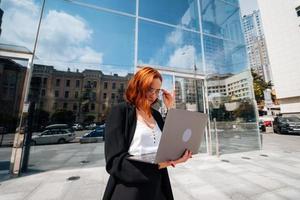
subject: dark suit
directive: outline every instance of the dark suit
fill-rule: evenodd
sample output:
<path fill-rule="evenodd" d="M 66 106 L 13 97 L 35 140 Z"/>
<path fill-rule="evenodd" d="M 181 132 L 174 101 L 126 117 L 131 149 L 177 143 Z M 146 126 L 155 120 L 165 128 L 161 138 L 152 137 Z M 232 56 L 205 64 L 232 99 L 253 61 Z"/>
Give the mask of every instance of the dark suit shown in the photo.
<path fill-rule="evenodd" d="M 130 200 L 164 200 L 162 199 L 172 200 L 173 196 L 168 174 L 167 169 L 158 170 L 158 165 L 154 164 L 150 164 L 129 160 L 127 159 L 129 155 L 128 151 L 135 132 L 137 119 L 135 106 L 128 103 L 122 103 L 112 108 L 106 122 L 105 139 L 106 137 L 105 146 L 106 169 L 110 176 L 104 193 L 103 200 L 108 200 L 113 199 L 119 200 L 123 199 Z M 159 112 L 153 109 L 152 110 L 152 115 L 156 121 L 161 130 L 163 129 L 164 122 Z"/>

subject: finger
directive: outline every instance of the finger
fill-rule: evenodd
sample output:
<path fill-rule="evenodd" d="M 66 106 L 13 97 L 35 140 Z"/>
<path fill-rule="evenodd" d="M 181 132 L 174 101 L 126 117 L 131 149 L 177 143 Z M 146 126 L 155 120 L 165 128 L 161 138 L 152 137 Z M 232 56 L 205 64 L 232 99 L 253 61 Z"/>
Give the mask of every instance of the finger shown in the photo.
<path fill-rule="evenodd" d="M 171 95 L 167 90 L 163 89 L 161 89 L 164 95 Z"/>
<path fill-rule="evenodd" d="M 176 167 L 174 166 L 176 165 L 174 161 L 171 161 L 170 163 L 172 167 Z"/>

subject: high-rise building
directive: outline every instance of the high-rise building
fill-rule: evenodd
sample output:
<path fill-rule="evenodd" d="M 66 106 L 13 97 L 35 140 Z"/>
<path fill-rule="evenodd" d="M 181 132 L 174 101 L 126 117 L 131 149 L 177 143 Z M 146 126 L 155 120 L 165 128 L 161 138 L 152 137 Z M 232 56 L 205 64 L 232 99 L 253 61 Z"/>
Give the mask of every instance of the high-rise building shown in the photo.
<path fill-rule="evenodd" d="M 299 51 L 300 53 L 300 19 L 299 12 L 300 0 L 279 0 L 275 1 L 271 0 L 258 0 L 258 4 L 260 11 L 266 42 L 273 79 L 276 95 L 279 101 L 282 114 L 300 114 L 300 60 Z"/>
<path fill-rule="evenodd" d="M 245 15 L 243 16 L 242 20 L 245 37 L 249 62 L 250 67 L 255 70 L 255 72 L 262 76 L 265 81 L 267 82 L 271 81 L 272 83 L 272 75 L 270 71 L 270 66 L 267 49 L 263 30 L 261 22 L 260 12 L 257 10 L 252 13 L 253 14 Z"/>

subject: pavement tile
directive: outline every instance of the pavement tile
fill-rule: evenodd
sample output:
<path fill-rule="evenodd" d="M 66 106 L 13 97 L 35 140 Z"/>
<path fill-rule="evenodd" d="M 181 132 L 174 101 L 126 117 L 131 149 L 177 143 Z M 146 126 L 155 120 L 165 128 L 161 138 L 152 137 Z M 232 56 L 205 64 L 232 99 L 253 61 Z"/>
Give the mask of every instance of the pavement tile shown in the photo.
<path fill-rule="evenodd" d="M 277 194 L 286 198 L 290 200 L 299 200 L 300 198 L 300 191 L 299 189 L 291 188 L 284 188 L 280 189 L 276 191 L 274 191 L 276 195 Z"/>
<path fill-rule="evenodd" d="M 283 197 L 273 193 L 274 192 L 265 192 L 267 193 L 260 194 L 251 198 L 251 200 L 285 200 L 287 199 Z"/>

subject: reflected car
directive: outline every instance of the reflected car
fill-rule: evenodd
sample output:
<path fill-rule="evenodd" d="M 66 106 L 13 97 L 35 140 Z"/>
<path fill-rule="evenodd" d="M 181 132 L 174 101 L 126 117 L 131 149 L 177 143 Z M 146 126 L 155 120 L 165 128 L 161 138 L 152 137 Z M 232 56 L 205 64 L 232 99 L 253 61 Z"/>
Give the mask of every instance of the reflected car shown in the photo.
<path fill-rule="evenodd" d="M 273 124 L 274 132 L 279 133 L 300 133 L 300 118 L 296 117 L 282 117 L 280 116 L 275 118 Z"/>
<path fill-rule="evenodd" d="M 105 125 L 102 125 L 96 128 L 96 129 L 92 131 L 87 133 L 80 138 L 79 141 L 81 143 L 94 143 L 104 141 L 105 137 L 104 138 L 105 134 Z"/>
<path fill-rule="evenodd" d="M 52 124 L 47 126 L 46 125 L 45 130 L 60 129 L 64 129 L 64 130 L 66 129 L 70 131 L 70 132 L 74 132 L 74 129 L 67 124 Z"/>
<path fill-rule="evenodd" d="M 83 130 L 83 126 L 80 124 L 77 123 L 73 125 L 72 128 L 76 131 L 78 131 Z"/>
<path fill-rule="evenodd" d="M 70 132 L 68 129 L 52 129 L 50 130 L 46 130 L 40 133 L 33 133 L 32 140 L 31 138 L 31 143 L 32 145 L 43 144 L 61 144 L 69 142 L 75 139 L 75 133 Z"/>

